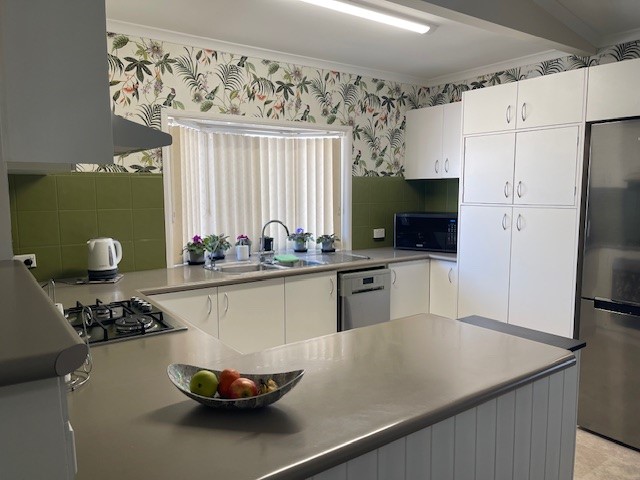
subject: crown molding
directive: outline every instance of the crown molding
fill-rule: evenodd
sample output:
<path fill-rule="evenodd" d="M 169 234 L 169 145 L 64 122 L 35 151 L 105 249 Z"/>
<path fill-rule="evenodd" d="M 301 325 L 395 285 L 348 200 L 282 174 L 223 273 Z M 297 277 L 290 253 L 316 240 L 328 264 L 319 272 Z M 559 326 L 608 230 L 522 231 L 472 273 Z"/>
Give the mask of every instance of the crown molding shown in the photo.
<path fill-rule="evenodd" d="M 614 34 L 607 35 L 603 35 L 599 43 L 598 47 L 602 47 L 615 45 L 632 41 L 640 40 L 640 28 L 630 30 Z"/>
<path fill-rule="evenodd" d="M 496 72 L 529 65 L 562 57 L 568 54 L 555 50 L 549 50 L 544 52 L 517 58 L 502 62 L 495 63 L 474 69 L 465 70 L 457 73 L 432 78 L 427 80 L 425 86 L 431 87 L 448 83 L 460 82 Z"/>
<path fill-rule="evenodd" d="M 211 38 L 187 34 L 179 32 L 109 19 L 106 20 L 107 31 L 111 32 L 169 42 L 180 45 L 185 45 L 221 51 L 256 58 L 265 59 L 304 66 L 353 74 L 371 78 L 375 78 L 415 85 L 424 85 L 426 78 L 404 75 L 392 72 L 375 70 L 353 65 L 332 62 L 325 60 L 290 54 L 283 52 L 244 45 L 233 43 Z"/>

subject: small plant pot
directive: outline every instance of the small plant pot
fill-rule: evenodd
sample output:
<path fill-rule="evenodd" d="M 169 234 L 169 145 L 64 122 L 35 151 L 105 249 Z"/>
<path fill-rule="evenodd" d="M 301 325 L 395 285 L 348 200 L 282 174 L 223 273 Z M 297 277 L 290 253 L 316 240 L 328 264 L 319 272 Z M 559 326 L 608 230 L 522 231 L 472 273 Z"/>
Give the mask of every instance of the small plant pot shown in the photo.
<path fill-rule="evenodd" d="M 205 263 L 205 257 L 204 253 L 188 252 L 188 264 L 191 265 L 201 265 Z"/>
<path fill-rule="evenodd" d="M 225 258 L 224 250 L 217 250 L 213 252 L 210 252 L 208 255 L 209 259 L 213 261 L 221 260 Z"/>
<path fill-rule="evenodd" d="M 333 245 L 334 242 L 332 241 L 328 241 L 326 242 L 321 242 L 321 251 L 325 253 L 335 252 L 335 249 Z"/>
<path fill-rule="evenodd" d="M 294 246 L 294 251 L 300 253 L 307 252 L 307 250 L 306 241 L 302 240 L 303 241 L 295 241 Z"/>

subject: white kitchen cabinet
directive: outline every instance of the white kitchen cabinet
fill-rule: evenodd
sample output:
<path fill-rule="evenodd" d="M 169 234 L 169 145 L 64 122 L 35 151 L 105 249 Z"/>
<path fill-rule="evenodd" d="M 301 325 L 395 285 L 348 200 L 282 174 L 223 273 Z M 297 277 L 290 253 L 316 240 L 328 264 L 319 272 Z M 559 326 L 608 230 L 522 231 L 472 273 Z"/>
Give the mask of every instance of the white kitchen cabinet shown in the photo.
<path fill-rule="evenodd" d="M 478 315 L 550 333 L 571 337 L 573 333 L 573 305 L 575 293 L 576 249 L 575 237 L 577 212 L 574 208 L 550 208 L 462 205 L 460 223 L 458 317 Z"/>
<path fill-rule="evenodd" d="M 294 276 L 285 278 L 285 342 L 289 343 L 304 340 L 337 332 L 337 277 L 336 272 L 323 272 L 323 273 Z"/>
<path fill-rule="evenodd" d="M 640 59 L 634 59 L 589 67 L 587 93 L 586 118 L 587 122 L 636 116 L 640 116 L 640 89 L 638 89 L 638 78 L 640 78 Z"/>
<path fill-rule="evenodd" d="M 581 122 L 584 117 L 585 68 L 515 82 L 463 92 L 463 135 L 504 131 L 508 130 L 575 123 Z"/>
<path fill-rule="evenodd" d="M 429 305 L 430 313 L 453 319 L 457 318 L 457 263 L 453 261 L 430 259 L 430 279 L 429 286 L 430 290 L 429 301 Z"/>
<path fill-rule="evenodd" d="M 463 187 L 463 203 L 473 203 L 536 205 L 555 205 L 574 206 L 576 201 L 578 152 L 580 127 L 576 126 L 469 137 L 465 138 L 465 149 Z"/>
<path fill-rule="evenodd" d="M 429 312 L 429 273 L 430 269 L 428 260 L 413 261 L 393 263 L 388 266 L 391 271 L 391 281 L 390 302 L 391 320 L 418 314 Z"/>
<path fill-rule="evenodd" d="M 90 157 L 93 163 L 113 163 L 113 144 L 108 81 L 105 2 L 35 0 L 7 0 L 0 3 L 0 81 L 1 95 L 0 133 L 3 157 L 10 171 L 19 170 L 26 163 L 48 164 L 70 164 L 84 162 Z M 81 73 L 81 79 L 72 80 L 72 72 Z"/>
<path fill-rule="evenodd" d="M 218 312 L 218 287 L 206 288 L 167 293 L 150 296 L 150 299 L 155 303 L 163 310 L 174 315 L 211 335 L 215 337 L 219 337 Z"/>
<path fill-rule="evenodd" d="M 405 133 L 405 178 L 413 179 L 457 178 L 459 175 L 461 135 L 461 124 L 462 106 L 460 102 L 407 111 L 407 121 Z"/>
<path fill-rule="evenodd" d="M 516 134 L 515 167 L 513 182 L 514 188 L 513 203 L 520 205 L 555 205 L 572 206 L 576 204 L 578 150 L 580 130 L 578 126 L 567 127 L 520 132 Z"/>
<path fill-rule="evenodd" d="M 577 213 L 576 209 L 528 208 L 514 208 L 513 213 L 509 302 L 509 323 L 567 337 L 573 337 L 573 319 L 575 292 L 576 252 L 576 231 Z"/>
<path fill-rule="evenodd" d="M 462 205 L 460 209 L 458 261 L 458 317 L 462 318 L 471 315 L 478 315 L 505 322 L 508 318 L 509 276 L 511 249 L 511 231 L 512 207 L 504 206 L 486 206 Z"/>
<path fill-rule="evenodd" d="M 249 353 L 259 351 L 285 343 L 284 278 L 276 278 L 264 281 L 222 286 L 218 287 L 219 339 L 231 347 L 243 353 Z"/>
<path fill-rule="evenodd" d="M 512 130 L 516 128 L 516 118 L 517 94 L 518 82 L 514 82 L 463 92 L 463 131 L 464 135 L 499 131 Z"/>
<path fill-rule="evenodd" d="M 518 82 L 518 94 L 516 128 L 531 128 L 544 126 L 557 125 L 581 122 L 584 117 L 585 69 L 578 69 L 560 73 L 542 76 Z"/>
<path fill-rule="evenodd" d="M 515 132 L 506 134 L 488 135 L 465 138 L 465 147 L 463 185 L 463 203 L 472 203 L 511 204 L 513 196 L 513 181 L 515 146 Z"/>

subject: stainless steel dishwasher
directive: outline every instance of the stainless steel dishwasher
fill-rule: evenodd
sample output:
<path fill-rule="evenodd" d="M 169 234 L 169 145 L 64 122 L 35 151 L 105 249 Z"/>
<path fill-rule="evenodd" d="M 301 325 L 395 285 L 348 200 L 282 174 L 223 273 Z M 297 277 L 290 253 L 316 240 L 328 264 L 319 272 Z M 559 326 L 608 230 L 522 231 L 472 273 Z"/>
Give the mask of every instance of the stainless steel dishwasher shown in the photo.
<path fill-rule="evenodd" d="M 338 320 L 338 331 L 342 331 L 389 321 L 390 317 L 390 269 L 384 268 L 380 269 L 359 271 L 338 274 L 340 302 Z"/>

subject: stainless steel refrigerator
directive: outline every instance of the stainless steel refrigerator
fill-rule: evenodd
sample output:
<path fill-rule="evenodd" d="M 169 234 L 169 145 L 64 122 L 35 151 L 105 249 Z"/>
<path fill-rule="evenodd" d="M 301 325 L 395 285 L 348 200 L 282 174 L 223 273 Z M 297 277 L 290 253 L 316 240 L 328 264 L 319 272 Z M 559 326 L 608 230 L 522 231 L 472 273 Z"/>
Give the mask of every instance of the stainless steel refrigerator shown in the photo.
<path fill-rule="evenodd" d="M 578 337 L 588 344 L 582 352 L 579 397 L 578 424 L 587 429 L 636 448 L 640 447 L 640 119 L 592 124 L 590 140 L 588 184 L 581 256 L 582 261 Z"/>

